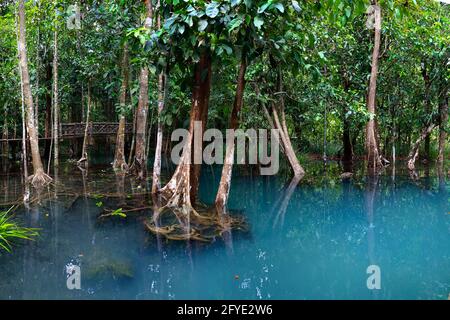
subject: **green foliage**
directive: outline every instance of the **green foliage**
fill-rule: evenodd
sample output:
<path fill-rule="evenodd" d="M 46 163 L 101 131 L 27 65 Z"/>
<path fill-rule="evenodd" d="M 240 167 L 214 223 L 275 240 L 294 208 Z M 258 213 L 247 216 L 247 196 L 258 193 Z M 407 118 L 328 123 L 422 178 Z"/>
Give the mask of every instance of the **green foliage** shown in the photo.
<path fill-rule="evenodd" d="M 13 221 L 10 213 L 12 207 L 9 211 L 0 212 L 0 249 L 6 250 L 7 252 L 11 252 L 13 241 L 19 239 L 27 240 L 31 240 L 38 235 L 37 229 L 33 228 L 27 228 L 19 226 L 17 222 Z"/>
<path fill-rule="evenodd" d="M 27 41 L 32 88 L 35 100 L 39 102 L 39 128 L 42 136 L 45 123 L 45 102 L 51 93 L 54 28 L 58 29 L 60 100 L 62 121 L 81 122 L 82 106 L 86 107 L 87 84 L 91 85 L 92 121 L 116 121 L 119 114 L 125 114 L 130 124 L 139 98 L 139 69 L 145 65 L 150 69 L 149 87 L 150 119 L 152 129 L 157 121 L 157 75 L 164 69 L 168 74 L 166 105 L 161 117 L 166 133 L 177 127 L 186 127 L 191 105 L 193 67 L 204 51 L 211 53 L 213 64 L 212 89 L 210 99 L 208 127 L 227 128 L 235 94 L 237 70 L 243 57 L 248 61 L 244 104 L 240 117 L 240 127 L 245 128 L 270 127 L 262 108 L 278 103 L 277 86 L 277 70 L 282 72 L 287 126 L 297 151 L 322 150 L 325 127 L 328 145 L 342 145 L 343 124 L 348 121 L 355 150 L 364 150 L 364 125 L 371 116 L 366 110 L 366 98 L 373 44 L 373 31 L 366 28 L 366 11 L 371 1 L 331 0 L 321 1 L 275 0 L 162 0 L 158 8 L 153 0 L 153 25 L 149 28 L 143 28 L 146 12 L 142 1 L 121 0 L 91 1 L 81 4 L 82 22 L 80 31 L 66 28 L 67 9 L 74 1 L 58 0 L 55 9 L 53 0 L 27 1 Z M 405 152 L 426 123 L 437 116 L 439 102 L 448 91 L 449 78 L 448 65 L 450 43 L 449 6 L 430 0 L 379 0 L 382 16 L 382 40 L 377 87 L 377 119 L 382 147 L 388 147 L 393 143 L 404 146 Z M 20 135 L 20 81 L 17 68 L 17 51 L 15 19 L 15 5 L 11 2 L 0 5 L 0 98 L 1 130 Z M 121 77 L 120 64 L 125 40 L 129 45 L 130 81 L 126 105 L 119 105 Z M 426 89 L 422 72 L 425 67 L 430 80 Z M 428 113 L 424 106 L 427 96 L 432 110 Z M 431 141 L 436 142 L 436 132 Z"/>
<path fill-rule="evenodd" d="M 122 218 L 126 218 L 126 214 L 124 212 L 123 214 L 123 209 L 121 208 L 119 208 L 117 209 L 110 213 L 112 214 L 109 215 L 114 216 L 118 216 Z"/>

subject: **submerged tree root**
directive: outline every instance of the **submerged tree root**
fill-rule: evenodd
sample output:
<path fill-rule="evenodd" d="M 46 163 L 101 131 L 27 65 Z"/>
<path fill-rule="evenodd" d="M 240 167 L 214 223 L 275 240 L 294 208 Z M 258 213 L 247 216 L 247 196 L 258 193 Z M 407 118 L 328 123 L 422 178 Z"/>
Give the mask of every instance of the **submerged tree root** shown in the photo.
<path fill-rule="evenodd" d="M 43 170 L 40 170 L 35 173 L 35 174 L 28 177 L 28 182 L 29 182 L 36 188 L 41 188 L 47 185 L 51 182 L 52 182 L 52 178 L 46 174 Z"/>
<path fill-rule="evenodd" d="M 174 208 L 166 206 L 154 211 L 154 216 L 145 222 L 147 229 L 154 234 L 162 236 L 169 240 L 194 240 L 204 242 L 209 242 L 214 241 L 217 237 L 221 237 L 225 233 L 235 230 L 247 231 L 248 227 L 246 221 L 242 216 L 238 216 L 226 214 L 219 214 L 215 208 L 209 208 L 203 207 L 196 210 L 193 208 Z"/>

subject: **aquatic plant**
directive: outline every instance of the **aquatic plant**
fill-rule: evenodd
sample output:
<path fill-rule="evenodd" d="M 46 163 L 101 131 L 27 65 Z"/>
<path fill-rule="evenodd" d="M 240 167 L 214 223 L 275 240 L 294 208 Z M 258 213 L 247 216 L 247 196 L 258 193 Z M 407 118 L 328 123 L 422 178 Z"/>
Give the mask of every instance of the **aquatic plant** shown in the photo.
<path fill-rule="evenodd" d="M 123 211 L 123 209 L 121 208 L 119 208 L 112 211 L 110 211 L 107 213 L 100 215 L 99 218 L 102 218 L 114 216 L 118 216 L 122 218 L 126 218 L 127 216 Z"/>
<path fill-rule="evenodd" d="M 11 215 L 9 214 L 12 209 L 11 207 L 8 211 L 0 212 L 0 249 L 4 249 L 8 252 L 11 252 L 12 246 L 12 239 L 20 239 L 31 240 L 38 235 L 37 229 L 33 228 L 27 228 L 19 226 L 14 220 L 13 222 Z"/>

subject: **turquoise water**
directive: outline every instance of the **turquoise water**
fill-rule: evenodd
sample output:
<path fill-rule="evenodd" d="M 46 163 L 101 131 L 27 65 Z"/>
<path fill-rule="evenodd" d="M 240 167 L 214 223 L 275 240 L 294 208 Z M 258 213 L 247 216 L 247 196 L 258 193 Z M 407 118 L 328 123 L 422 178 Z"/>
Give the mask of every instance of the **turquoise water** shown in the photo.
<path fill-rule="evenodd" d="M 447 299 L 450 292 L 450 183 L 432 176 L 414 181 L 400 174 L 393 179 L 389 171 L 374 181 L 357 174 L 350 182 L 341 182 L 338 166 L 330 167 L 325 175 L 320 167 L 297 184 L 280 177 L 261 177 L 242 171 L 234 175 L 229 208 L 244 215 L 249 225 L 248 231 L 233 232 L 225 242 L 221 237 L 211 243 L 175 242 L 157 238 L 145 229 L 143 222 L 151 213 L 148 209 L 141 212 L 128 213 L 127 217 L 98 218 L 105 208 L 117 208 L 125 201 L 141 197 L 143 206 L 148 200 L 129 178 L 124 178 L 125 199 L 118 200 L 109 195 L 122 190 L 110 169 L 92 168 L 83 182 L 81 171 L 68 169 L 58 173 L 61 184 L 57 200 L 44 191 L 40 204 L 34 203 L 29 210 L 20 209 L 15 216 L 27 226 L 40 228 L 40 237 L 32 242 L 18 243 L 11 254 L 0 252 L 0 299 L 222 299 Z M 202 177 L 201 198 L 206 204 L 213 201 L 220 172 L 206 167 Z M 20 176 L 1 176 L 1 202 L 8 202 L 20 194 Z M 71 263 L 81 267 L 81 290 L 67 290 L 65 266 Z M 370 264 L 380 266 L 380 290 L 369 290 L 366 283 L 369 276 L 365 271 Z M 91 197 L 84 197 L 84 191 L 89 192 Z"/>

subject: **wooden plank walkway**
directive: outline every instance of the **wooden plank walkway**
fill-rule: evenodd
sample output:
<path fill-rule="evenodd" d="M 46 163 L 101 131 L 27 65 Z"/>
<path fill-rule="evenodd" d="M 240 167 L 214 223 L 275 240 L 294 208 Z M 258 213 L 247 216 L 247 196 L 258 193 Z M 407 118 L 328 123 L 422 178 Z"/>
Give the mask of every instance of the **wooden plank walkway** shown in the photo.
<path fill-rule="evenodd" d="M 89 122 L 88 134 L 91 136 L 112 135 L 117 134 L 119 123 L 109 122 Z M 75 138 L 84 136 L 85 127 L 85 123 L 62 123 L 61 126 L 60 138 Z M 21 137 L 16 138 L 0 139 L 0 142 L 21 141 Z M 125 129 L 125 133 L 132 133 L 132 123 L 127 123 Z M 52 138 L 39 137 L 40 140 L 50 139 Z"/>

